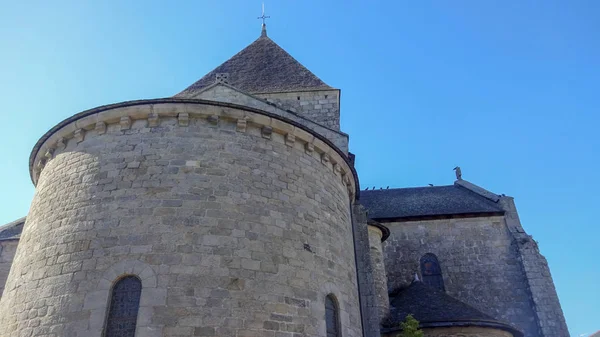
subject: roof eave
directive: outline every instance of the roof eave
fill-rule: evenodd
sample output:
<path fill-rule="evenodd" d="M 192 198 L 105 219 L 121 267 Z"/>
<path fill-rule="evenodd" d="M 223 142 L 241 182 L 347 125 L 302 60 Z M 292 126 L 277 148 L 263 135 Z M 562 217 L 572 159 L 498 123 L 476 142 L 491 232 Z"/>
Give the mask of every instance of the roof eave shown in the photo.
<path fill-rule="evenodd" d="M 381 242 L 387 241 L 386 240 L 390 235 L 390 231 L 387 227 L 372 219 L 369 219 L 367 223 L 369 225 L 373 226 L 377 228 L 382 232 L 382 235 Z"/>
<path fill-rule="evenodd" d="M 304 92 L 325 91 L 340 91 L 342 90 L 337 88 L 331 87 L 328 88 L 309 88 L 295 89 L 287 90 L 271 91 L 267 91 L 253 92 L 250 94 L 273 94 L 283 93 Z"/>
<path fill-rule="evenodd" d="M 283 121 L 303 130 L 307 132 L 326 144 L 337 153 L 346 163 L 352 172 L 355 184 L 355 195 L 358 195 L 360 191 L 360 186 L 357 173 L 355 168 L 350 161 L 349 156 L 336 145 L 331 140 L 306 126 L 296 121 L 290 119 L 286 117 L 277 115 L 270 112 L 255 108 L 226 102 L 198 99 L 176 98 L 172 98 L 144 99 L 110 104 L 90 109 L 80 112 L 61 121 L 45 133 L 36 143 L 33 148 L 29 157 L 29 165 L 30 177 L 35 187 L 35 183 L 32 171 L 33 165 L 37 154 L 41 147 L 48 139 L 53 134 L 65 126 L 74 121 L 87 116 L 104 111 L 121 107 L 126 107 L 147 104 L 162 104 L 179 103 L 200 104 L 241 109 L 260 114 Z"/>
<path fill-rule="evenodd" d="M 475 319 L 471 320 L 463 320 L 441 321 L 423 321 L 419 322 L 419 328 L 431 328 L 454 327 L 476 327 L 491 328 L 503 330 L 511 333 L 515 337 L 522 337 L 523 333 L 521 331 L 510 325 L 499 321 L 491 320 L 480 320 Z M 401 330 L 401 327 L 399 325 L 394 327 L 382 328 L 381 331 L 383 333 L 388 333 Z"/>
<path fill-rule="evenodd" d="M 496 212 L 489 212 L 467 213 L 445 214 L 421 215 L 410 216 L 394 217 L 372 217 L 373 220 L 383 223 L 398 222 L 420 221 L 429 220 L 451 219 L 462 218 L 472 218 L 483 217 L 498 216 L 502 216 L 506 213 L 503 211 L 498 211 Z"/>
<path fill-rule="evenodd" d="M 17 237 L 4 238 L 0 238 L 0 242 L 14 241 L 18 241 L 20 240 L 20 236 L 15 236 Z"/>

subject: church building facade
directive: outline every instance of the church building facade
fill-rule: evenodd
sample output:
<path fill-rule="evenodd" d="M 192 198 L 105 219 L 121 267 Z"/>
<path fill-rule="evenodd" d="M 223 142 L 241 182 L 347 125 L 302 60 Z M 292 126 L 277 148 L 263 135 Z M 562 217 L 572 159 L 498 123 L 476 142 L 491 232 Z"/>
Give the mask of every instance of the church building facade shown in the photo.
<path fill-rule="evenodd" d="M 0 227 L 0 336 L 158 337 L 162 336 L 321 337 L 396 336 L 401 332 L 400 324 L 409 314 L 418 320 L 426 336 L 564 337 L 569 335 L 547 262 L 521 224 L 512 197 L 494 194 L 465 180 L 458 174 L 453 185 L 361 191 L 347 135 L 340 130 L 340 90 L 325 84 L 269 38 L 264 25 L 260 38 L 174 97 L 110 104 L 78 113 L 50 129 L 36 144 L 29 159 L 31 179 L 36 188 L 28 216 Z"/>

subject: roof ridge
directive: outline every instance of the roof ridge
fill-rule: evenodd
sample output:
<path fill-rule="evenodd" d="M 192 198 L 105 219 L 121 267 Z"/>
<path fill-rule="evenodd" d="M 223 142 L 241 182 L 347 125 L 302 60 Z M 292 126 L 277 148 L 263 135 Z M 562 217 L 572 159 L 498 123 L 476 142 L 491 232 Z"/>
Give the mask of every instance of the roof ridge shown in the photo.
<path fill-rule="evenodd" d="M 26 218 L 26 216 L 20 218 L 7 223 L 2 225 L 0 225 L 0 231 L 1 231 L 15 225 L 25 222 Z"/>
<path fill-rule="evenodd" d="M 499 198 L 495 201 L 479 193 L 461 185 L 455 185 L 458 189 L 464 190 L 473 195 L 477 197 L 481 200 L 502 211 L 504 211 L 504 210 L 498 202 Z"/>
<path fill-rule="evenodd" d="M 498 204 L 478 194 L 457 185 L 442 185 L 444 186 L 402 188 L 378 190 L 362 190 L 360 196 L 360 202 L 369 212 L 369 216 L 374 219 L 403 219 L 419 217 L 457 216 L 462 215 L 473 216 L 478 213 L 487 216 L 498 213 L 504 214 L 504 209 Z"/>
<path fill-rule="evenodd" d="M 0 241 L 13 240 L 19 240 L 26 218 L 27 217 L 23 217 L 8 223 L 0 226 Z"/>
<path fill-rule="evenodd" d="M 454 186 L 459 186 L 472 192 L 495 203 L 497 203 L 500 198 L 500 196 L 486 189 L 468 181 L 463 179 L 459 179 L 454 182 Z"/>

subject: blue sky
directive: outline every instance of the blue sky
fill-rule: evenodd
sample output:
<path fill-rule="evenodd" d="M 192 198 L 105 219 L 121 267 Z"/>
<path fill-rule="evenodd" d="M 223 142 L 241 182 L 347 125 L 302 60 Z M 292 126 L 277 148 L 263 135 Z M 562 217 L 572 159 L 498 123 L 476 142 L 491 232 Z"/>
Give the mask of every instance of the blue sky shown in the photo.
<path fill-rule="evenodd" d="M 600 262 L 598 250 L 599 225 L 595 212 L 599 203 L 600 141 L 598 135 L 600 99 L 598 92 L 600 76 L 600 1 L 298 1 L 267 1 L 269 36 L 330 85 L 342 88 L 342 129 L 351 135 L 351 151 L 357 155 L 357 169 L 363 186 L 397 187 L 452 184 L 454 166 L 461 165 L 464 178 L 495 192 L 514 196 L 525 228 L 536 239 L 549 262 L 572 336 L 600 330 Z M 29 152 L 40 136 L 61 120 L 87 108 L 120 101 L 172 96 L 256 39 L 260 32 L 260 1 L 100 1 L 0 1 L 0 90 L 2 125 L 3 163 L 0 167 L 0 224 L 26 215 L 34 191 L 27 169 Z"/>

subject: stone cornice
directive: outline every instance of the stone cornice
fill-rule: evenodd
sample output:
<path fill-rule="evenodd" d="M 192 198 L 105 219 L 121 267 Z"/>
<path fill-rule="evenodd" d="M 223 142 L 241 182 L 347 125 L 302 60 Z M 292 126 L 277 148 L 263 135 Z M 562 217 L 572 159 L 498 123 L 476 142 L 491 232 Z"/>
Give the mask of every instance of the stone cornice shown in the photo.
<path fill-rule="evenodd" d="M 328 139 L 303 125 L 287 118 L 254 108 L 230 103 L 197 99 L 163 98 L 155 99 L 131 101 L 107 105 L 84 111 L 64 120 L 44 134 L 34 147 L 30 156 L 29 165 L 32 182 L 36 185 L 38 177 L 47 162 L 53 158 L 56 149 L 63 149 L 70 138 L 80 142 L 84 140 L 87 132 L 105 135 L 110 124 L 116 124 L 123 130 L 129 129 L 136 120 L 147 120 L 147 127 L 159 127 L 161 118 L 177 118 L 181 127 L 187 126 L 190 118 L 203 118 L 216 125 L 222 119 L 238 123 L 237 132 L 245 132 L 247 124 L 260 128 L 263 138 L 272 139 L 271 134 L 276 133 L 282 135 L 283 142 L 291 147 L 298 143 L 303 146 L 307 154 L 318 156 L 323 164 L 331 168 L 333 174 L 339 177 L 347 187 L 352 201 L 359 194 L 359 184 L 357 174 L 346 155 Z"/>
<path fill-rule="evenodd" d="M 336 91 L 341 92 L 341 89 L 335 88 L 325 88 L 321 89 L 301 89 L 295 90 L 281 91 L 261 92 L 255 92 L 251 93 L 252 95 L 259 94 L 275 94 L 286 93 L 305 92 L 311 92 L 330 91 Z"/>
<path fill-rule="evenodd" d="M 323 89 L 319 90 L 310 90 L 290 91 L 262 93 L 248 93 L 237 88 L 229 84 L 222 82 L 216 82 L 204 88 L 203 88 L 195 93 L 188 99 L 200 99 L 199 96 L 203 93 L 209 91 L 214 88 L 220 86 L 228 88 L 248 97 L 258 100 L 265 104 L 281 110 L 287 114 L 291 114 L 295 118 L 297 118 L 307 123 L 345 137 L 349 137 L 349 135 L 339 130 L 334 129 L 325 125 L 320 124 L 293 111 L 287 109 L 272 102 L 266 100 L 255 95 L 281 94 L 299 92 L 308 92 L 323 91 Z M 338 102 L 341 100 L 341 89 L 326 89 L 327 91 L 336 90 L 338 91 Z M 181 97 L 177 95 L 173 97 Z"/>
<path fill-rule="evenodd" d="M 377 222 L 384 223 L 406 222 L 423 221 L 448 220 L 446 219 L 461 219 L 480 218 L 497 217 L 501 217 L 505 215 L 505 211 L 499 211 L 497 212 L 468 213 L 451 214 L 443 215 L 432 215 L 416 216 L 406 217 L 384 218 L 374 218 Z"/>
<path fill-rule="evenodd" d="M 368 230 L 376 231 L 381 239 L 381 242 L 384 242 L 390 235 L 390 230 L 385 226 L 376 221 L 369 219 L 367 223 L 368 227 Z"/>

